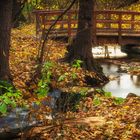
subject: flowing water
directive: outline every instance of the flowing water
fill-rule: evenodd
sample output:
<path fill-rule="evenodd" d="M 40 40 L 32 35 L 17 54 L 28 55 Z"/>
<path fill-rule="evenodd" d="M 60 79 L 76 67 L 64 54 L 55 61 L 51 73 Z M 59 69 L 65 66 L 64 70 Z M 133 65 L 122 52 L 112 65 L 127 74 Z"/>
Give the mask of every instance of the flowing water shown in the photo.
<path fill-rule="evenodd" d="M 119 68 L 119 66 L 112 64 L 108 64 L 109 63 L 105 64 L 102 64 L 103 69 L 104 73 L 108 76 L 113 77 L 114 80 L 112 80 L 103 87 L 104 90 L 107 91 L 112 92 L 112 94 L 113 96 L 125 98 L 128 94 L 129 93 L 134 93 L 140 96 L 140 76 L 131 75 L 126 73 L 122 73 L 118 72 Z"/>

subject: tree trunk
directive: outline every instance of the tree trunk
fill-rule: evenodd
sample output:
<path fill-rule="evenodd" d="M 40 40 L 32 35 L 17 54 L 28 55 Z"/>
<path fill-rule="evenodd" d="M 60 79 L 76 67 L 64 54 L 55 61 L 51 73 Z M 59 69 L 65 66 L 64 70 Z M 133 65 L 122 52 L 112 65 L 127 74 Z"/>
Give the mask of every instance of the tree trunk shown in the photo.
<path fill-rule="evenodd" d="M 102 75 L 101 77 L 104 77 L 102 71 L 102 69 L 100 65 L 96 62 L 95 61 L 93 57 L 92 51 L 93 43 L 93 26 L 94 12 L 94 8 L 95 0 L 79 0 L 79 11 L 78 15 L 79 19 L 78 20 L 78 27 L 77 34 L 74 40 L 71 45 L 68 46 L 68 52 L 66 55 L 66 61 L 71 62 L 72 62 L 76 59 L 79 59 L 83 61 L 83 67 L 88 70 L 91 71 L 93 71 L 100 75 Z"/>
<path fill-rule="evenodd" d="M 12 15 L 12 27 L 16 28 L 19 27 L 21 22 L 26 22 L 26 18 L 24 16 L 22 12 L 22 10 L 24 6 L 24 2 L 22 2 L 18 0 L 13 0 Z"/>
<path fill-rule="evenodd" d="M 9 57 L 10 41 L 11 26 L 12 10 L 12 0 L 1 0 L 0 3 L 0 80 L 4 80 L 11 81 L 11 78 L 9 66 Z"/>

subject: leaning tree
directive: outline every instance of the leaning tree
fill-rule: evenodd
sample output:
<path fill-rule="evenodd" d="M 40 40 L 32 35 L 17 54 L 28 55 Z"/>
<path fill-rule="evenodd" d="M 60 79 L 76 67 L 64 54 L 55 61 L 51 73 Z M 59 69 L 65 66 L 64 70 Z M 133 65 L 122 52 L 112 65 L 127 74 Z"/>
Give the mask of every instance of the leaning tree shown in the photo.
<path fill-rule="evenodd" d="M 12 4 L 13 0 L 1 0 L 0 3 L 0 80 L 4 80 L 11 81 L 11 78 L 9 66 L 9 58 L 10 42 L 11 25 L 12 13 Z"/>

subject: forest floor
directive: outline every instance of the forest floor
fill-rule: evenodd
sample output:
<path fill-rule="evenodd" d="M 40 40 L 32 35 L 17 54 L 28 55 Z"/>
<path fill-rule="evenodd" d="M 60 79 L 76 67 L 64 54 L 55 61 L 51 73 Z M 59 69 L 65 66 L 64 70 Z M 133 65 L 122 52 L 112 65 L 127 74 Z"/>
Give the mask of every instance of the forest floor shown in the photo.
<path fill-rule="evenodd" d="M 132 95 L 132 96 L 125 99 L 113 97 L 111 95 L 109 92 L 105 92 L 99 89 L 97 90 L 94 89 L 94 84 L 90 87 L 86 85 L 84 79 L 85 75 L 97 78 L 95 73 L 82 70 L 81 68 L 77 68 L 69 66 L 69 64 L 61 63 L 60 64 L 59 59 L 63 58 L 66 51 L 66 44 L 62 41 L 49 40 L 47 44 L 46 53 L 46 60 L 52 62 L 54 67 L 50 69 L 54 76 L 51 83 L 56 89 L 60 88 L 64 92 L 81 93 L 85 95 L 79 102 L 76 106 L 76 111 L 59 112 L 57 117 L 51 120 L 45 119 L 43 114 L 48 114 L 48 112 L 51 112 L 50 109 L 44 109 L 44 105 L 38 110 L 37 117 L 43 121 L 43 124 L 44 125 L 32 128 L 29 132 L 21 136 L 29 139 L 44 139 L 49 140 L 53 139 L 76 140 L 126 140 L 140 140 L 140 97 Z M 34 95 L 34 91 L 30 92 L 26 83 L 30 78 L 34 72 L 36 65 L 36 58 L 38 53 L 38 49 L 39 43 L 36 39 L 34 35 L 35 33 L 35 29 L 33 25 L 28 25 L 12 31 L 12 43 L 10 53 L 10 66 L 14 81 L 14 85 L 23 92 L 24 98 L 28 99 L 30 103 L 32 101 L 43 100 L 45 99 L 39 99 Z M 130 63 L 129 61 L 107 60 L 111 63 L 121 64 L 129 66 L 128 72 L 133 74 L 140 75 L 140 71 L 139 62 L 136 60 Z M 32 85 L 32 89 L 37 88 L 35 85 Z"/>

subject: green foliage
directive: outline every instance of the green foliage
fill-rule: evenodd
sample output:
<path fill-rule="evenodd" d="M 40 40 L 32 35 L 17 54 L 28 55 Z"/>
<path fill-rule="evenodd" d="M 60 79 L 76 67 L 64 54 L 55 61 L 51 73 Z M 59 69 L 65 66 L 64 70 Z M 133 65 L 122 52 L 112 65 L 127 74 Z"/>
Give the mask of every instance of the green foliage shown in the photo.
<path fill-rule="evenodd" d="M 100 94 L 102 94 L 106 97 L 112 97 L 112 93 L 110 92 L 108 92 L 102 89 L 95 89 L 96 92 Z"/>
<path fill-rule="evenodd" d="M 20 91 L 15 89 L 14 88 L 12 85 L 5 81 L 0 81 L 0 92 L 1 90 L 0 99 L 0 113 L 3 115 L 7 113 L 7 108 L 10 107 L 14 108 L 18 105 L 17 104 L 21 98 L 22 96 L 22 95 Z"/>
<path fill-rule="evenodd" d="M 104 94 L 105 91 L 102 89 L 95 89 L 95 93 L 96 92 L 100 94 Z"/>
<path fill-rule="evenodd" d="M 38 93 L 38 97 L 42 97 L 43 95 L 43 97 L 46 96 L 49 90 L 48 82 L 43 80 L 44 79 L 41 79 L 38 84 L 38 88 L 36 92 Z"/>
<path fill-rule="evenodd" d="M 100 105 L 101 103 L 100 99 L 98 98 L 100 97 L 95 96 L 93 100 L 93 104 L 96 106 Z"/>
<path fill-rule="evenodd" d="M 72 65 L 72 67 L 79 68 L 80 68 L 83 62 L 84 61 L 79 60 L 75 60 Z"/>
<path fill-rule="evenodd" d="M 111 98 L 112 97 L 112 93 L 111 92 L 107 92 L 102 89 L 95 89 L 96 92 L 100 94 L 102 94 L 106 97 Z M 115 97 L 117 98 L 113 99 L 113 101 L 115 105 L 119 105 L 123 103 L 123 102 L 126 100 L 120 97 Z M 93 101 L 95 105 L 100 105 L 101 102 L 100 102 L 99 98 L 95 97 Z"/>
<path fill-rule="evenodd" d="M 47 61 L 47 62 L 44 63 L 42 71 L 42 78 L 39 80 L 38 85 L 38 90 L 37 88 L 36 93 L 38 93 L 38 97 L 42 97 L 46 96 L 49 90 L 49 85 L 51 82 L 51 78 L 52 74 L 51 70 L 53 67 L 54 66 L 52 62 Z"/>
<path fill-rule="evenodd" d="M 72 65 L 72 67 L 77 68 L 77 69 L 81 67 L 81 64 L 84 63 L 80 60 L 75 60 Z M 58 78 L 58 82 L 64 81 L 66 79 L 68 75 L 67 71 L 66 73 L 65 73 Z M 72 72 L 71 77 L 73 80 L 77 78 L 77 74 L 74 72 Z"/>
<path fill-rule="evenodd" d="M 112 97 L 112 93 L 110 92 L 105 92 L 104 95 L 106 97 Z"/>
<path fill-rule="evenodd" d="M 125 99 L 120 97 L 116 97 L 114 100 L 114 104 L 118 105 L 122 104 L 125 100 Z"/>
<path fill-rule="evenodd" d="M 38 90 L 37 88 L 36 92 L 36 94 L 37 92 L 39 97 L 43 97 L 46 96 L 49 90 L 49 86 L 51 82 L 52 72 L 52 71 L 54 68 L 54 64 L 51 62 L 48 61 L 44 63 L 42 71 L 42 78 L 39 80 L 38 85 Z M 59 76 L 57 81 L 60 82 L 61 82 L 67 79 L 72 78 L 74 81 L 77 77 L 77 75 L 74 71 L 70 76 L 66 71 L 65 73 Z M 76 60 L 74 64 L 73 63 L 73 67 L 78 68 L 80 68 L 82 61 L 80 60 Z"/>
<path fill-rule="evenodd" d="M 77 74 L 76 73 L 72 73 L 72 75 L 71 75 L 73 79 L 76 79 L 77 78 Z"/>
<path fill-rule="evenodd" d="M 4 103 L 3 102 L 0 106 L 0 113 L 5 114 L 7 111 L 7 105 Z"/>
<path fill-rule="evenodd" d="M 80 92 L 81 96 L 84 98 L 85 98 L 87 93 L 87 89 L 82 89 Z"/>
<path fill-rule="evenodd" d="M 52 62 L 48 61 L 44 63 L 43 68 L 43 72 L 44 72 L 51 69 L 54 65 Z"/>
<path fill-rule="evenodd" d="M 64 81 L 66 77 L 68 74 L 69 73 L 65 73 L 58 78 L 58 82 Z"/>

